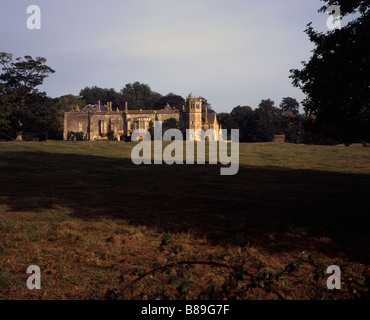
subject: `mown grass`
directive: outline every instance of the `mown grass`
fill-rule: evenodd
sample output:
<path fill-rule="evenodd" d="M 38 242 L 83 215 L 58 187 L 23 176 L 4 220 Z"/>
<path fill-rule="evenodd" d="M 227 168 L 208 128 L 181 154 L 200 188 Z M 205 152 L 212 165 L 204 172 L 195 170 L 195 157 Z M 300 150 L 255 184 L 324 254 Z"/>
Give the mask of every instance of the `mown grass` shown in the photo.
<path fill-rule="evenodd" d="M 370 148 L 319 146 L 265 143 L 240 145 L 240 170 L 236 176 L 220 176 L 220 165 L 133 165 L 130 158 L 133 143 L 105 142 L 61 142 L 48 142 L 0 143 L 0 299 L 104 299 L 108 290 L 115 288 L 119 291 L 139 275 L 169 261 L 192 260 L 214 260 L 232 263 L 244 258 L 249 272 L 254 274 L 279 273 L 288 265 L 300 261 L 299 268 L 274 283 L 277 293 L 257 285 L 246 290 L 244 299 L 334 299 L 367 298 L 370 273 L 368 197 L 370 182 Z M 160 273 L 143 279 L 122 295 L 124 299 L 137 299 L 156 296 L 166 298 L 176 296 L 176 290 L 169 283 L 172 274 Z M 229 271 L 210 265 L 195 265 L 191 270 L 191 280 L 197 284 L 185 297 L 189 299 L 198 298 L 201 291 L 212 286 L 220 289 Z M 342 272 L 342 289 L 334 292 L 327 289 L 323 268 L 332 264 L 340 265 Z M 27 266 L 37 264 L 42 271 L 42 289 L 31 291 L 26 287 Z M 171 235 L 172 242 L 163 250 L 158 250 L 164 233 Z M 184 249 L 181 255 L 172 250 L 176 244 Z"/>

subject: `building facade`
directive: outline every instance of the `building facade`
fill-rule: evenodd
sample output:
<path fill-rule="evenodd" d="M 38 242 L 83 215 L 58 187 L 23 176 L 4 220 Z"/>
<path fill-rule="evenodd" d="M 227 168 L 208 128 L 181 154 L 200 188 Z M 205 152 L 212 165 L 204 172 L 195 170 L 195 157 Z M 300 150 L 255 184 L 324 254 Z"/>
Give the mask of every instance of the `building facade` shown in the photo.
<path fill-rule="evenodd" d="M 81 111 L 66 112 L 64 115 L 64 140 L 67 140 L 68 132 L 82 132 L 87 140 L 108 140 L 109 133 L 113 134 L 119 140 L 129 140 L 133 131 L 137 129 L 147 130 L 150 126 L 150 122 L 159 121 L 163 122 L 168 119 L 173 118 L 179 122 L 181 129 L 192 129 L 197 130 L 201 129 L 205 131 L 210 129 L 214 130 L 214 139 L 219 141 L 219 133 L 220 127 L 217 121 L 217 117 L 216 113 L 202 106 L 202 98 L 193 96 L 191 93 L 186 100 L 186 104 L 181 109 L 177 109 L 168 105 L 163 110 L 128 110 L 126 102 L 124 111 L 118 109 L 112 111 L 112 103 L 108 102 L 107 105 L 101 106 L 99 101 L 97 105 L 88 105 Z M 193 139 L 198 139 L 197 134 Z"/>

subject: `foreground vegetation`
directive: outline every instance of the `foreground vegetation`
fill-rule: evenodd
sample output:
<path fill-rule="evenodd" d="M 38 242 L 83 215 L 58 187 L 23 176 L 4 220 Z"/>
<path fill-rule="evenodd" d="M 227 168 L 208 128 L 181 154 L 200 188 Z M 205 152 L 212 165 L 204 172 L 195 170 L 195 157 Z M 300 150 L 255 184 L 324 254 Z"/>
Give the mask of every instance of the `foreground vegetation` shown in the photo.
<path fill-rule="evenodd" d="M 6 142 L 0 144 L 0 299 L 208 299 L 336 299 L 369 298 L 370 271 L 368 245 L 369 241 L 368 192 L 370 185 L 370 148 L 315 146 L 267 143 L 261 144 L 240 144 L 240 170 L 236 176 L 220 176 L 219 165 L 150 165 L 134 166 L 129 158 L 133 143 L 113 142 L 60 142 Z M 331 291 L 326 288 L 326 268 L 333 264 L 340 266 L 342 273 L 342 289 Z M 43 289 L 31 291 L 26 288 L 27 266 L 36 264 L 41 268 Z"/>

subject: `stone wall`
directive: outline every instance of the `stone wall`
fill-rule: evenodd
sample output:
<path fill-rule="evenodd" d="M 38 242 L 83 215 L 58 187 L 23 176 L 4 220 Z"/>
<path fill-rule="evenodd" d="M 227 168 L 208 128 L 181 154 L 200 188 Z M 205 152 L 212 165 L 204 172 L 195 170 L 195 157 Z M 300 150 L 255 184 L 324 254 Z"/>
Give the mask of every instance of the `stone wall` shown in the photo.
<path fill-rule="evenodd" d="M 280 143 L 284 143 L 285 141 L 285 135 L 274 135 L 274 142 Z"/>
<path fill-rule="evenodd" d="M 142 118 L 150 118 L 153 122 L 153 124 L 156 119 L 156 117 L 158 121 L 162 121 L 162 122 L 168 119 L 173 118 L 180 122 L 181 122 L 180 115 L 180 110 L 175 110 L 171 108 L 170 110 L 166 109 L 160 110 L 144 110 L 140 111 L 140 110 L 129 111 L 126 113 L 124 113 L 124 127 L 127 128 L 127 135 L 130 136 L 133 130 L 133 124 L 135 120 L 135 119 Z"/>
<path fill-rule="evenodd" d="M 113 131 L 115 136 L 117 137 L 121 134 L 118 133 L 119 129 L 123 127 L 123 122 L 122 113 L 120 112 L 97 112 L 90 115 L 90 140 L 108 139 L 106 135 L 105 137 L 100 136 L 100 121 L 105 121 L 107 125 L 107 131 Z"/>
<path fill-rule="evenodd" d="M 88 113 L 76 112 L 66 112 L 64 115 L 64 135 L 63 133 L 64 140 L 67 140 L 67 135 L 69 131 L 78 132 L 83 132 L 85 136 L 88 135 L 89 131 L 89 117 Z"/>

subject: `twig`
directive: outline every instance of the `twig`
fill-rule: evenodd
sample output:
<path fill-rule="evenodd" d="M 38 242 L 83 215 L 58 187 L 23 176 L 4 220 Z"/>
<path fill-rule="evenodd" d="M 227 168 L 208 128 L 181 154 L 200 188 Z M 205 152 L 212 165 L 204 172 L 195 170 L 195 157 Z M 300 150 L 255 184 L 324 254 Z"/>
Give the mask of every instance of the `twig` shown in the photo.
<path fill-rule="evenodd" d="M 241 266 L 237 266 L 224 263 L 220 262 L 207 261 L 191 260 L 187 260 L 185 261 L 180 261 L 171 263 L 157 267 L 151 270 L 136 278 L 126 286 L 122 290 L 125 291 L 136 283 L 148 275 L 156 273 L 158 271 L 162 270 L 179 265 L 189 264 L 189 265 L 193 264 L 204 265 L 209 265 L 236 270 Z"/>
<path fill-rule="evenodd" d="M 123 295 L 123 292 L 130 288 L 136 283 L 147 276 L 155 273 L 162 270 L 162 271 L 168 268 L 173 267 L 180 265 L 186 265 L 184 264 L 190 265 L 194 264 L 203 265 L 209 265 L 218 267 L 231 269 L 236 270 L 240 269 L 240 265 L 233 265 L 221 262 L 210 261 L 194 260 L 184 260 L 176 262 L 175 262 L 159 266 L 147 272 L 136 278 L 123 288 L 123 289 L 119 295 Z M 286 299 L 279 291 L 274 288 L 273 287 L 271 291 L 277 295 L 279 299 L 283 300 L 287 300 Z M 248 276 L 249 276 L 253 277 L 254 275 L 244 271 L 243 273 L 244 273 Z"/>
<path fill-rule="evenodd" d="M 274 293 L 282 300 L 286 300 L 280 292 L 273 288 L 272 291 Z"/>

